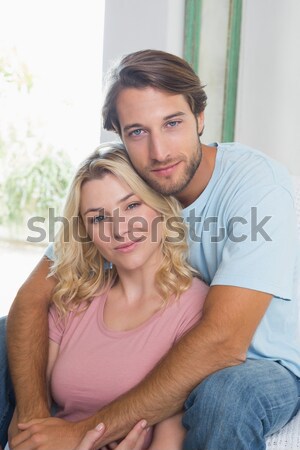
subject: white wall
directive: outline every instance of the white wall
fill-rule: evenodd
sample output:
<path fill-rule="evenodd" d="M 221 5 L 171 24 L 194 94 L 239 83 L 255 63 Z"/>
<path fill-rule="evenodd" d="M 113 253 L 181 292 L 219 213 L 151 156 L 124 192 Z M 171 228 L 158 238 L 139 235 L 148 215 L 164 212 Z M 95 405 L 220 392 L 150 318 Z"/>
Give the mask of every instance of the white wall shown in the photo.
<path fill-rule="evenodd" d="M 104 74 L 113 61 L 128 53 L 149 48 L 162 50 L 182 56 L 183 54 L 184 30 L 184 14 L 185 0 L 107 0 L 105 6 L 104 46 L 103 53 L 103 69 Z M 117 137 L 112 133 L 108 133 L 102 129 L 101 136 L 101 142 Z"/>
<path fill-rule="evenodd" d="M 300 55 L 300 0 L 243 0 L 243 17 L 237 111 L 235 136 L 237 140 L 251 145 L 258 148 L 282 162 L 290 169 L 291 173 L 300 175 Z"/>

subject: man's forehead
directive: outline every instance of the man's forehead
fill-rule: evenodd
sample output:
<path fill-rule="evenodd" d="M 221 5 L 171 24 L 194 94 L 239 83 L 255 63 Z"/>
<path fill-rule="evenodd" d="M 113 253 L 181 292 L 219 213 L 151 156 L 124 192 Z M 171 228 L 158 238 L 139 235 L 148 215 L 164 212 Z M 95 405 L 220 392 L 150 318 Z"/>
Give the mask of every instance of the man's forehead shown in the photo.
<path fill-rule="evenodd" d="M 116 106 L 118 117 L 122 122 L 129 120 L 130 122 L 140 124 L 140 119 L 148 119 L 152 116 L 164 120 L 171 118 L 177 114 L 186 114 L 192 111 L 185 97 L 181 94 L 176 94 L 148 87 L 143 89 L 133 88 L 127 88 L 122 90 L 119 94 L 117 99 Z M 129 124 L 125 124 L 126 127 Z"/>

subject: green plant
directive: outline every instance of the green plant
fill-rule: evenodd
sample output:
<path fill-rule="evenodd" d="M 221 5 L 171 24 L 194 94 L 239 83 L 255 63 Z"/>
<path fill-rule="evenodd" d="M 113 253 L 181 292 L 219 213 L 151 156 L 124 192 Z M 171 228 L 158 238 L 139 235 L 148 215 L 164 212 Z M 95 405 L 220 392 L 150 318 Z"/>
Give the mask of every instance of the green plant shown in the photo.
<path fill-rule="evenodd" d="M 48 148 L 47 153 L 36 151 L 34 157 L 24 152 L 21 155 L 19 151 L 17 157 L 11 157 L 14 161 L 10 170 L 5 177 L 2 183 L 2 225 L 9 225 L 24 226 L 27 220 L 31 216 L 39 216 L 47 218 L 49 208 L 53 208 L 59 213 L 61 208 L 70 179 L 73 167 L 68 157 L 62 151 L 56 152 Z"/>

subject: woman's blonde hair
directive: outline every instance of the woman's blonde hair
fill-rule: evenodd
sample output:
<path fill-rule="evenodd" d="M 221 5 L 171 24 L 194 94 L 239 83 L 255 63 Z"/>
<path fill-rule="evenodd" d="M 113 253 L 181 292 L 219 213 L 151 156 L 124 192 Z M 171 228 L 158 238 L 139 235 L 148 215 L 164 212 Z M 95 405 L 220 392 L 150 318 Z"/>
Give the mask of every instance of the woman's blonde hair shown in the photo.
<path fill-rule="evenodd" d="M 97 148 L 95 152 L 82 163 L 77 171 L 71 184 L 65 205 L 63 225 L 57 234 L 54 245 L 55 257 L 51 273 L 56 277 L 58 282 L 54 291 L 53 300 L 61 316 L 81 305 L 86 308 L 92 300 L 96 293 L 103 292 L 117 280 L 118 276 L 116 268 L 108 269 L 107 263 L 95 245 L 88 237 L 80 212 L 81 187 L 87 181 L 102 178 L 105 174 L 110 173 L 126 183 L 131 189 L 142 201 L 155 210 L 162 216 L 162 240 L 161 245 L 163 260 L 156 274 L 156 283 L 164 304 L 173 294 L 177 299 L 191 284 L 192 278 L 195 273 L 187 262 L 187 255 L 186 228 L 181 217 L 181 207 L 175 198 L 163 196 L 152 189 L 142 180 L 133 167 L 123 145 L 116 143 L 107 143 Z"/>

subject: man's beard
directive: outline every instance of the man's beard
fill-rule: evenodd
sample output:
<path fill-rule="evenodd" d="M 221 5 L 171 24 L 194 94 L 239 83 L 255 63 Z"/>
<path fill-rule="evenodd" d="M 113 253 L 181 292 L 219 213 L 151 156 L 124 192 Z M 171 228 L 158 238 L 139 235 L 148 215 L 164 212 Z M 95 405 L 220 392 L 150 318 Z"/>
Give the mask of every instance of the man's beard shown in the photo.
<path fill-rule="evenodd" d="M 156 191 L 161 194 L 166 195 L 176 195 L 182 192 L 188 185 L 192 179 L 196 172 L 201 162 L 202 158 L 202 151 L 200 142 L 194 155 L 191 156 L 189 161 L 181 178 L 175 182 L 172 183 L 171 180 L 164 179 L 162 183 L 157 179 L 151 177 L 147 175 L 151 169 L 138 174 L 147 182 L 147 184 L 150 186 Z"/>

